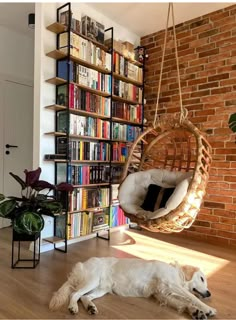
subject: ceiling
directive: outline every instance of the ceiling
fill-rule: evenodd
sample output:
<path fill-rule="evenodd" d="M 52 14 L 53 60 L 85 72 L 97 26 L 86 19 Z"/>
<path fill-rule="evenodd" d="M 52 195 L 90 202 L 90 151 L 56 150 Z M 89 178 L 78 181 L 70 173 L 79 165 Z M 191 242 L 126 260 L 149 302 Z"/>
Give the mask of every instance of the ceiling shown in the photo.
<path fill-rule="evenodd" d="M 165 28 L 168 5 L 168 3 L 158 2 L 119 2 L 95 2 L 97 3 L 88 2 L 87 5 L 92 7 L 117 23 L 125 27 L 139 36 L 143 36 Z M 4 26 L 25 34 L 25 35 L 32 36 L 34 35 L 34 31 L 28 28 L 28 14 L 34 12 L 34 3 L 27 2 L 23 3 L 9 3 L 0 2 L 0 26 Z M 234 4 L 234 2 L 212 2 L 208 3 L 204 2 L 190 2 L 178 3 L 174 3 L 175 19 L 175 25 L 205 14 Z"/>
<path fill-rule="evenodd" d="M 99 11 L 119 24 L 124 26 L 131 31 L 140 36 L 143 36 L 160 30 L 165 29 L 167 16 L 168 2 L 165 3 L 161 2 L 126 3 L 114 3 L 88 3 L 88 5 Z M 234 4 L 233 2 L 217 2 L 206 3 L 202 2 L 186 2 L 182 3 L 174 3 L 175 24 L 178 24 L 220 9 Z M 169 25 L 172 25 L 171 20 Z"/>

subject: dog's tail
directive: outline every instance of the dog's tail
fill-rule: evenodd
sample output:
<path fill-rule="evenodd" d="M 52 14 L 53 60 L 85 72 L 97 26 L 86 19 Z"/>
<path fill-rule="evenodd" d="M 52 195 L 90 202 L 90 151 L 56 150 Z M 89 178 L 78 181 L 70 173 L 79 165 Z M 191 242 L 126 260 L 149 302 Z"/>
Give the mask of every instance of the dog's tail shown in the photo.
<path fill-rule="evenodd" d="M 71 293 L 73 292 L 73 289 L 69 281 L 66 281 L 59 289 L 59 290 L 54 293 L 51 300 L 49 304 L 49 308 L 52 312 L 53 311 L 57 310 L 67 302 Z"/>

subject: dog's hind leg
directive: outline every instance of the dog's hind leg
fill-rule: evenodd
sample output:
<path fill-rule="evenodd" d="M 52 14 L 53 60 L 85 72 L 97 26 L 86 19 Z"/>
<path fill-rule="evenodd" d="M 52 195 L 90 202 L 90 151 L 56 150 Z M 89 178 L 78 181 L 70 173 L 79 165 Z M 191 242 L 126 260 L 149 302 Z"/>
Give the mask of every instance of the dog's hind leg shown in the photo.
<path fill-rule="evenodd" d="M 99 277 L 92 277 L 94 278 L 87 279 L 87 283 L 85 283 L 83 287 L 82 285 L 77 291 L 73 292 L 70 296 L 70 300 L 69 304 L 68 309 L 72 314 L 74 314 L 78 313 L 79 309 L 78 307 L 78 303 L 77 303 L 80 298 L 89 292 L 92 291 L 98 287 L 99 283 Z"/>
<path fill-rule="evenodd" d="M 84 307 L 88 312 L 88 313 L 92 315 L 93 314 L 97 314 L 98 312 L 96 305 L 91 301 L 97 298 L 101 297 L 108 293 L 108 290 L 102 289 L 96 289 L 94 290 L 88 294 L 85 295 L 80 298 L 82 299 L 80 299 Z"/>

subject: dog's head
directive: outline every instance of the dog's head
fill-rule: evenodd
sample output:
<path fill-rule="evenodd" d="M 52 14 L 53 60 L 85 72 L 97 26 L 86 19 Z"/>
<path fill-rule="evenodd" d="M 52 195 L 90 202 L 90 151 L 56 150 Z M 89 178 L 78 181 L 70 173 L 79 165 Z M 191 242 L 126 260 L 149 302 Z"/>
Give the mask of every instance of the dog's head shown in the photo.
<path fill-rule="evenodd" d="M 202 271 L 199 268 L 191 266 L 186 265 L 181 268 L 184 274 L 187 285 L 190 292 L 199 297 L 204 298 L 209 297 L 212 295 L 211 294 L 207 287 L 207 282 L 206 277 Z"/>

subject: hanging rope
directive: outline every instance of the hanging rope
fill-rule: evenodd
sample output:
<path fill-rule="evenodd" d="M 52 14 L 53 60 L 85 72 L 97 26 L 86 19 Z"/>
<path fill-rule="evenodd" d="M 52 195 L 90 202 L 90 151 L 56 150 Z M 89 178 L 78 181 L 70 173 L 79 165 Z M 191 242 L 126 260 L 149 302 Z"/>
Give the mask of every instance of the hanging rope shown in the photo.
<path fill-rule="evenodd" d="M 167 36 L 168 30 L 170 11 L 171 10 L 172 10 L 172 14 L 173 32 L 174 38 L 175 54 L 177 70 L 177 75 L 179 92 L 180 106 L 180 111 L 181 109 L 180 116 L 180 124 L 187 116 L 187 112 L 186 108 L 183 108 L 182 100 L 181 85 L 180 81 L 179 64 L 177 48 L 177 43 L 175 27 L 173 3 L 169 3 L 168 10 L 166 26 L 165 32 L 164 43 L 163 51 L 162 56 L 161 66 L 159 82 L 158 89 L 157 97 L 155 114 L 153 123 L 153 127 L 155 128 L 157 120 L 157 115 L 159 103 L 160 94 L 162 78 L 164 62 L 165 53 L 166 49 Z"/>

